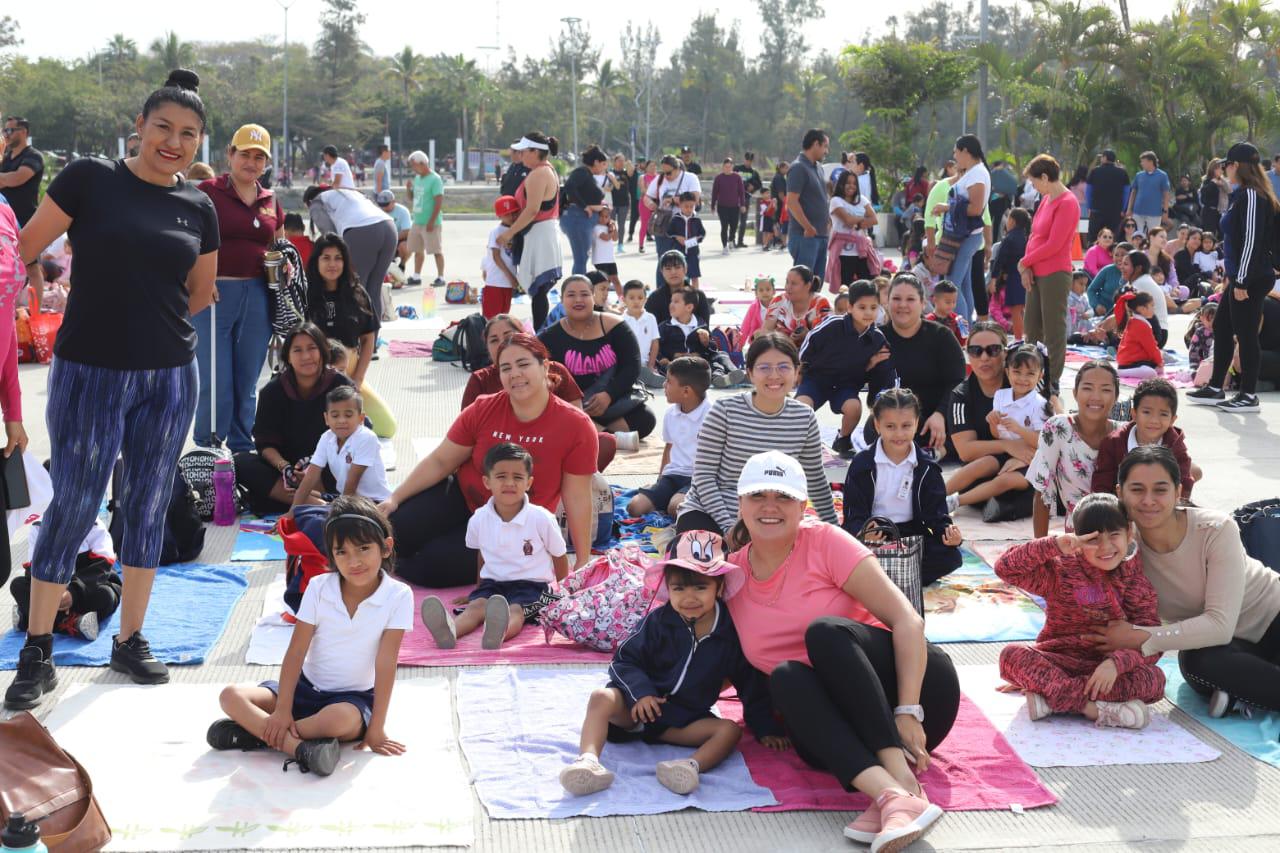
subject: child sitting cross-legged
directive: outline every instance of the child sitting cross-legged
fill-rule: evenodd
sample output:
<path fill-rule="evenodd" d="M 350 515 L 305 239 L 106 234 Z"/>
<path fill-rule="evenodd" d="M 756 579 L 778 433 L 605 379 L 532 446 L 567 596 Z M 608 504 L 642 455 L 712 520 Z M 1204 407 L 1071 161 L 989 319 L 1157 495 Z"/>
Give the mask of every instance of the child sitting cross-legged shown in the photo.
<path fill-rule="evenodd" d="M 746 581 L 741 568 L 726 561 L 723 540 L 715 532 L 687 531 L 676 541 L 673 559 L 655 565 L 647 582 L 657 583 L 656 596 L 664 604 L 650 611 L 632 636 L 619 646 L 609 669 L 609 685 L 592 692 L 582 730 L 579 757 L 560 772 L 560 782 L 575 797 L 599 792 L 611 785 L 615 775 L 599 762 L 605 741 L 663 743 L 696 748 L 691 757 L 660 762 L 655 768 L 659 782 L 677 794 L 689 794 L 699 786 L 699 772 L 711 770 L 731 754 L 742 735 L 739 725 L 711 714 L 726 678 L 734 684 L 742 698 L 745 720 L 764 745 L 776 749 L 787 748 L 781 725 L 773 717 L 763 675 L 746 661 L 727 607 L 722 603 L 740 590 Z"/>
<path fill-rule="evenodd" d="M 659 325 L 659 349 L 657 365 L 660 370 L 665 372 L 668 364 L 676 358 L 689 355 L 701 357 L 709 364 L 712 372 L 712 385 L 720 388 L 729 387 L 743 382 L 746 377 L 745 371 L 735 366 L 727 354 L 718 350 L 711 341 L 709 330 L 695 316 L 697 298 L 689 288 L 682 288 L 672 291 L 669 306 L 670 318 Z"/>
<path fill-rule="evenodd" d="M 1112 620 L 1124 620 L 1136 626 L 1159 626 L 1156 591 L 1142 572 L 1141 558 L 1125 508 L 1114 494 L 1093 493 L 1080 500 L 1072 514 L 1074 534 L 1042 538 L 1011 548 L 998 559 L 994 571 L 1002 580 L 1045 598 L 1046 622 L 1034 645 L 1006 645 L 999 656 L 1000 676 L 1025 692 L 1029 717 L 1034 722 L 1054 713 L 1080 714 L 1102 726 L 1142 729 L 1151 719 L 1147 705 L 1163 699 L 1165 678 L 1157 663 L 1160 654 L 1145 656 L 1133 648 L 1100 652 L 1091 635 Z"/>
<path fill-rule="evenodd" d="M 330 427 L 320 438 L 304 475 L 294 494 L 293 505 L 286 515 L 292 516 L 294 506 L 321 503 L 322 499 L 313 494 L 321 485 L 323 472 L 327 467 L 343 495 L 360 495 L 376 502 L 385 501 L 391 494 L 377 436 L 364 423 L 363 398 L 353 386 L 339 386 L 326 395 L 325 423 Z"/>
<path fill-rule="evenodd" d="M 536 615 L 537 605 L 553 580 L 564 578 L 568 571 L 567 546 L 554 514 L 527 499 L 533 480 L 533 457 L 526 448 L 506 441 L 490 448 L 483 460 L 483 482 L 493 497 L 473 514 L 467 526 L 466 547 L 479 550 L 478 583 L 473 592 L 455 599 L 453 604 L 467 606 L 455 619 L 441 599 L 433 595 L 424 600 L 421 609 L 422 620 L 440 649 L 454 649 L 457 639 L 483 626 L 482 649 L 493 650 L 520 632 L 527 619 Z"/>
<path fill-rule="evenodd" d="M 328 777 L 340 761 L 340 743 L 354 741 L 382 755 L 402 755 L 405 746 L 387 737 L 385 727 L 402 638 L 412 627 L 413 594 L 407 585 L 391 577 L 393 542 L 390 523 L 370 500 L 357 496 L 343 496 L 334 501 L 325 524 L 324 539 L 330 558 L 330 572 L 312 578 L 303 596 L 278 681 L 267 681 L 257 686 L 231 685 L 220 692 L 220 706 L 228 718 L 213 722 L 206 735 L 209 746 L 217 750 L 254 750 L 272 748 L 288 754 L 301 771 Z"/>
<path fill-rule="evenodd" d="M 1159 346 L 1160 329 L 1153 297 L 1149 292 L 1130 292 L 1120 295 L 1116 300 L 1117 322 L 1122 337 L 1116 354 L 1117 372 L 1120 377 L 1152 378 L 1163 372 L 1163 354 Z"/>
<path fill-rule="evenodd" d="M 634 517 L 657 511 L 676 516 L 690 486 L 694 465 L 694 456 L 703 420 L 710 407 L 706 395 L 712 379 L 711 369 L 704 359 L 694 356 L 675 358 L 667 367 L 664 389 L 666 400 L 670 405 L 663 417 L 662 436 L 665 444 L 659 478 L 653 485 L 640 489 L 627 505 L 627 513 Z"/>
<path fill-rule="evenodd" d="M 1139 446 L 1162 445 L 1170 450 L 1177 461 L 1181 477 L 1181 498 L 1190 499 L 1193 485 L 1202 478 L 1203 472 L 1189 457 L 1183 430 L 1174 426 L 1177 419 L 1178 395 L 1173 385 L 1164 378 L 1145 379 L 1137 386 L 1132 399 L 1131 422 L 1110 433 L 1099 446 L 1097 458 L 1091 480 L 1091 491 L 1110 493 L 1116 490 L 1119 466 L 1129 451 Z"/>

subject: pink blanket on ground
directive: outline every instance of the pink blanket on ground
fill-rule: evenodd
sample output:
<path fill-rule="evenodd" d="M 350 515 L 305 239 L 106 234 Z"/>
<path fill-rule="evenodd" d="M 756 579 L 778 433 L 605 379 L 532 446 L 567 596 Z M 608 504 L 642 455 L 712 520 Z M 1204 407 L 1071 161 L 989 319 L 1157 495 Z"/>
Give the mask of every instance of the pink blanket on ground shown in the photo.
<path fill-rule="evenodd" d="M 481 648 L 482 628 L 458 640 L 456 649 L 440 650 L 416 615 L 414 630 L 404 636 L 397 663 L 403 666 L 454 666 L 508 664 L 606 663 L 612 660 L 612 654 L 599 652 L 577 645 L 558 635 L 553 635 L 551 643 L 546 644 L 541 626 L 526 625 L 518 635 L 509 640 L 498 650 L 490 651 Z M 453 599 L 468 593 L 475 587 L 469 585 L 443 589 L 428 589 L 413 587 L 415 602 L 415 614 L 420 612 L 422 600 L 431 595 L 439 596 L 451 609 Z"/>
<path fill-rule="evenodd" d="M 933 754 L 930 767 L 920 778 L 930 801 L 947 810 L 1006 810 L 1016 804 L 1025 809 L 1057 803 L 1057 797 L 1043 785 L 1031 768 L 1019 758 L 1005 739 L 969 699 L 962 695 L 958 717 L 950 734 Z M 864 794 L 846 792 L 830 774 L 807 765 L 793 750 L 777 752 L 762 746 L 747 729 L 739 745 L 754 782 L 770 789 L 780 805 L 755 808 L 759 811 L 821 810 L 826 811 L 857 811 L 867 809 L 870 800 Z M 740 701 L 723 697 L 717 707 L 723 716 L 740 722 L 742 718 Z"/>
<path fill-rule="evenodd" d="M 435 341 L 405 340 L 389 340 L 388 347 L 390 354 L 394 357 L 423 358 L 430 358 L 432 354 L 432 347 Z"/>

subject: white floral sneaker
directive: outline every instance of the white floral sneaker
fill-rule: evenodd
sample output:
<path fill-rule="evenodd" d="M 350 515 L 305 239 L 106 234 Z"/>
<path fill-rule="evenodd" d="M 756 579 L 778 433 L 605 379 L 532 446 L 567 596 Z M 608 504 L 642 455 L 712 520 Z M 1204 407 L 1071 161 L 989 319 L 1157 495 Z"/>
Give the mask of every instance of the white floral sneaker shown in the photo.
<path fill-rule="evenodd" d="M 603 767 L 594 755 L 584 754 L 563 769 L 559 775 L 560 782 L 566 791 L 575 796 L 583 796 L 599 792 L 609 787 L 614 780 L 614 773 Z"/>
<path fill-rule="evenodd" d="M 1108 702 L 1100 701 L 1096 702 L 1098 712 L 1097 727 L 1115 727 L 1135 729 L 1142 729 L 1148 725 L 1150 717 L 1149 708 L 1145 702 L 1136 699 L 1123 702 Z"/>

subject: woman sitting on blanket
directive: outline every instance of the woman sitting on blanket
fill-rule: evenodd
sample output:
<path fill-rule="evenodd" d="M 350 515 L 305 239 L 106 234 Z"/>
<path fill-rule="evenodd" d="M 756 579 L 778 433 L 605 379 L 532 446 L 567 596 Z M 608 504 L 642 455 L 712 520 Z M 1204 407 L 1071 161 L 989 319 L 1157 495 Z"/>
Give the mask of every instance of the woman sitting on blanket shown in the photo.
<path fill-rule="evenodd" d="M 1178 505 L 1181 473 L 1173 453 L 1164 446 L 1140 446 L 1129 452 L 1119 468 L 1117 492 L 1136 525 L 1144 572 L 1158 593 L 1158 614 L 1164 625 L 1145 628 L 1120 619 L 1096 623 L 1088 637 L 1103 652 L 1129 648 L 1148 655 L 1177 649 L 1180 669 L 1189 686 L 1209 700 L 1208 715 L 1219 718 L 1244 705 L 1280 712 L 1280 575 L 1246 554 L 1238 528 L 1230 515 L 1211 509 Z"/>
<path fill-rule="evenodd" d="M 997 577 L 1045 599 L 1046 622 L 1034 645 L 1007 645 L 999 655 L 1001 677 L 1024 691 L 1029 718 L 1034 722 L 1056 713 L 1080 714 L 1102 726 L 1142 729 L 1151 718 L 1147 705 L 1164 697 L 1165 673 L 1156 665 L 1160 652 L 1142 654 L 1127 648 L 1103 652 L 1083 637 L 1100 620 L 1128 620 L 1140 626 L 1158 626 L 1156 592 L 1145 576 L 1132 535 L 1128 512 L 1113 494 L 1090 494 L 1080 501 L 1071 516 L 1075 533 L 1043 538 L 1008 549 L 995 563 Z"/>
<path fill-rule="evenodd" d="M 1038 497 L 1033 503 L 1033 530 L 1036 537 L 1048 536 L 1050 517 L 1061 503 L 1068 516 L 1067 528 L 1070 533 L 1070 519 L 1077 503 L 1093 490 L 1091 482 L 1099 447 L 1109 434 L 1120 426 L 1119 422 L 1109 419 L 1118 397 L 1119 381 L 1115 367 L 1107 360 L 1094 360 L 1083 363 L 1076 374 L 1073 393 L 1078 411 L 1071 415 L 1060 414 L 1049 418 L 1042 428 L 1035 455 L 1025 475 Z"/>
<path fill-rule="evenodd" d="M 462 395 L 461 407 L 463 411 L 481 395 L 500 393 L 503 389 L 497 362 L 497 353 L 502 344 L 514 335 L 526 331 L 522 321 L 509 314 L 498 314 L 488 321 L 485 328 L 485 340 L 491 364 L 472 372 Z M 568 403 L 581 407 L 584 399 L 582 391 L 568 369 L 558 361 L 550 360 L 547 364 L 548 372 L 558 379 L 553 389 L 555 396 Z M 599 436 L 599 456 L 597 462 L 597 470 L 603 472 L 616 453 L 616 442 L 612 434 L 602 432 Z"/>
<path fill-rule="evenodd" d="M 737 481 L 740 520 L 733 531 L 742 547 L 728 558 L 746 572 L 745 588 L 727 603 L 748 661 L 767 675 L 772 703 L 800 757 L 813 766 L 830 771 L 847 791 L 858 790 L 872 797 L 872 806 L 844 830 L 845 837 L 898 851 L 925 833 L 943 812 L 929 803 L 914 774 L 929 768 L 931 751 L 948 735 L 959 711 L 960 691 L 956 671 L 947 654 L 925 640 L 923 619 L 863 545 L 839 527 L 803 517 L 809 484 L 800 462 L 773 450 L 750 458 Z"/>
<path fill-rule="evenodd" d="M 798 378 L 800 361 L 797 348 L 787 336 L 776 332 L 760 332 L 748 348 L 744 364 L 753 390 L 716 400 L 706 414 L 698 438 L 691 486 L 677 518 L 677 531 L 708 530 L 724 535 L 729 532 L 729 547 L 737 547 L 731 532 L 738 519 L 738 502 L 735 485 L 747 460 L 753 455 L 773 448 L 799 460 L 807 476 L 808 494 L 821 520 L 838 524 L 828 476 L 823 466 L 822 443 L 815 412 L 789 396 Z"/>
<path fill-rule="evenodd" d="M 469 517 L 490 498 L 483 482 L 482 462 L 493 445 L 514 440 L 534 455 L 534 476 L 528 500 L 555 513 L 562 496 L 577 568 L 589 561 L 594 518 L 590 486 L 599 452 L 596 428 L 583 410 L 553 395 L 547 348 L 534 336 L 520 332 L 499 346 L 496 360 L 504 391 L 478 398 L 459 415 L 438 447 L 421 461 L 381 507 L 389 516 L 396 532 L 397 575 L 411 582 L 426 587 L 450 587 L 474 582 L 478 551 L 467 547 L 465 539 Z"/>
<path fill-rule="evenodd" d="M 330 556 L 330 572 L 312 578 L 302 600 L 278 681 L 267 681 L 257 686 L 233 685 L 222 690 L 219 704 L 228 717 L 212 723 L 206 741 L 215 750 L 257 750 L 269 747 L 286 753 L 301 771 L 328 777 L 340 762 L 341 743 L 354 741 L 382 755 L 403 755 L 404 746 L 386 736 L 385 725 L 403 634 L 413 628 L 413 596 L 409 587 L 391 577 L 393 543 L 389 521 L 367 498 L 343 495 L 332 504 L 325 526 L 325 546 Z M 361 618 L 354 620 L 351 614 L 358 609 Z"/>
<path fill-rule="evenodd" d="M 263 386 L 258 395 L 257 411 L 253 429 L 256 451 L 235 453 L 236 481 L 246 489 L 250 510 L 260 515 L 286 512 L 292 504 L 295 490 L 308 466 L 309 457 L 327 428 L 325 420 L 326 395 L 336 387 L 354 385 L 352 381 L 336 369 L 328 366 L 329 344 L 324 333 L 312 323 L 305 322 L 290 331 L 283 340 L 281 351 L 285 362 L 284 369 Z M 340 491 L 326 468 L 323 491 Z"/>

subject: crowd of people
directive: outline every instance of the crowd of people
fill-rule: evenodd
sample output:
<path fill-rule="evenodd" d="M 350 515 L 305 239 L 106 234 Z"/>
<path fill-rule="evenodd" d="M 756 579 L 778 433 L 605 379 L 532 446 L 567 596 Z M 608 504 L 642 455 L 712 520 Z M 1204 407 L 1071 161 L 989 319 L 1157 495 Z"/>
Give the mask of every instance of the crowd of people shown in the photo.
<path fill-rule="evenodd" d="M 474 630 L 495 650 L 536 616 L 556 582 L 593 559 L 593 477 L 660 427 L 646 387 L 663 389 L 662 463 L 628 510 L 673 515 L 676 542 L 649 582 L 661 602 L 623 644 L 586 710 L 580 749 L 560 777 L 568 792 L 586 797 L 613 781 L 600 756 L 607 741 L 639 738 L 696 750 L 655 768 L 659 782 L 682 794 L 734 750 L 742 731 L 709 712 L 726 678 L 742 693 L 748 725 L 766 747 L 791 750 L 874 803 L 843 832 L 880 850 L 902 850 L 942 817 L 916 779 L 955 724 L 961 690 L 949 655 L 925 639 L 923 613 L 876 560 L 883 520 L 924 541 L 917 588 L 960 567 L 958 506 L 982 506 L 984 521 L 1031 516 L 1035 537 L 998 560 L 999 577 L 1045 598 L 1048 622 L 1035 644 L 1004 649 L 1000 673 L 1026 694 L 1031 718 L 1079 713 L 1101 725 L 1142 728 L 1164 689 L 1156 658 L 1170 650 L 1215 717 L 1244 705 L 1280 711 L 1280 576 L 1249 556 L 1229 515 L 1186 503 L 1202 474 L 1176 421 L 1180 400 L 1255 413 L 1263 334 L 1275 336 L 1273 224 L 1280 203 L 1253 144 L 1234 144 L 1196 195 L 1172 186 L 1149 151 L 1132 181 L 1107 150 L 1094 170 L 1069 184 L 1053 156 L 1034 156 L 1018 181 L 1007 162 L 988 167 L 980 139 L 962 135 L 935 183 L 919 169 L 890 203 L 908 249 L 897 271 L 875 249 L 881 196 L 871 158 L 853 151 L 828 170 L 829 134 L 808 130 L 792 163 L 779 165 L 757 222 L 765 251 L 779 225 L 792 262 L 780 291 L 764 276 L 734 338 L 711 326 L 712 305 L 699 282 L 701 170 L 690 151 L 635 165 L 590 146 L 560 186 L 556 137 L 530 131 L 518 140 L 486 250 L 485 342 L 492 365 L 472 375 L 448 435 L 393 488 L 378 451 L 396 421 L 369 382 L 389 269 L 432 254 L 443 281 L 443 189 L 426 155 L 410 154 L 409 210 L 400 215 L 384 169 L 373 200 L 356 188 L 335 149 L 326 153 L 332 180 L 304 193 L 315 240 L 302 237 L 261 177 L 271 160 L 269 132 L 247 124 L 231 137 L 228 172 L 197 182 L 186 177 L 207 126 L 196 75 L 178 70 L 141 107 L 136 156 L 69 163 L 37 204 L 28 187 L 40 177 L 21 118 L 7 121 L 0 242 L 13 255 L 0 292 L 6 310 L 28 279 L 40 299 L 45 251 L 65 234 L 76 269 L 47 384 L 53 494 L 20 594 L 26 640 L 4 705 L 33 708 L 57 685 L 52 633 L 75 629 L 65 591 L 120 457 L 119 625 L 110 666 L 147 685 L 169 680 L 142 632 L 161 544 L 170 482 L 184 443 L 229 447 L 251 508 L 291 518 L 328 501 L 323 537 L 332 571 L 308 585 L 278 681 L 226 688 L 208 741 L 214 749 L 278 749 L 320 776 L 332 772 L 347 740 L 388 755 L 404 751 L 385 729 L 399 642 L 416 623 L 409 587 L 477 586 L 462 602 L 426 598 L 419 619 L 442 649 Z M 283 238 L 305 249 L 306 308 L 282 339 L 279 371 L 257 389 L 273 328 L 266 257 Z M 722 161 L 708 200 L 720 223 L 721 252 L 742 247 L 753 196 L 766 190 L 750 155 Z M 1161 370 L 1169 313 L 1197 313 L 1192 336 L 1209 373 L 1200 389 L 1180 396 Z M 654 241 L 655 280 L 620 282 L 613 253 L 637 227 Z M 0 378 L 7 454 L 26 445 L 13 345 Z M 816 410 L 826 404 L 841 420 L 832 451 L 851 459 L 836 512 Z M 1068 341 L 1110 344 L 1116 352 L 1064 370 Z M 1127 424 L 1114 419 L 1123 377 L 1140 377 Z M 509 314 L 516 291 L 531 296 L 532 327 Z M 1091 243 L 1077 272 L 1072 250 L 1086 218 Z M 1063 378 L 1071 379 L 1076 411 L 1065 411 Z M 1199 207 L 1200 225 L 1166 221 Z M 1051 518 L 1061 513 L 1066 533 L 1049 536 Z"/>

